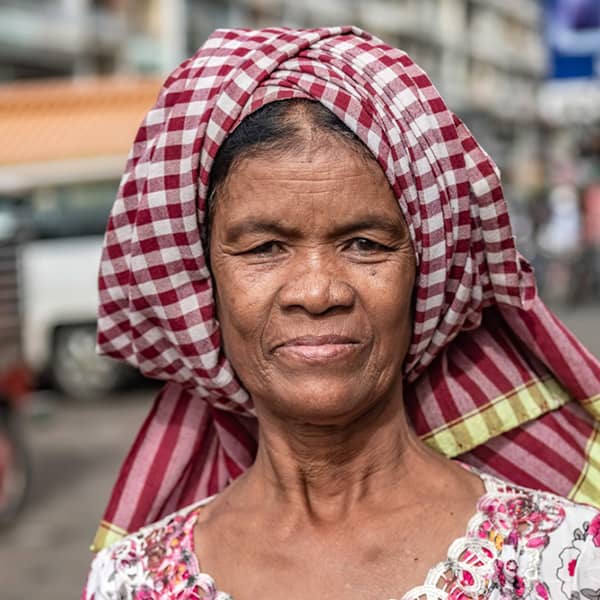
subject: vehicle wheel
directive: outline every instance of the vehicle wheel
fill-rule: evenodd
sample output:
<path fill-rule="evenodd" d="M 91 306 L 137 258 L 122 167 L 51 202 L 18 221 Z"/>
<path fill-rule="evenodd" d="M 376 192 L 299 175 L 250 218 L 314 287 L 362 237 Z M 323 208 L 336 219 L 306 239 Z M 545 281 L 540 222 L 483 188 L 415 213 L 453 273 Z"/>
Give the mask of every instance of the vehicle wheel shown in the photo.
<path fill-rule="evenodd" d="M 18 416 L 13 413 L 8 405 L 0 402 L 0 530 L 12 525 L 25 503 L 29 492 L 31 477 L 31 470 L 30 461 L 20 424 Z"/>
<path fill-rule="evenodd" d="M 88 400 L 99 398 L 120 388 L 130 376 L 130 369 L 114 360 L 97 355 L 95 351 L 96 341 L 96 331 L 94 326 L 77 326 L 61 327 L 55 332 L 54 349 L 51 365 L 51 374 L 56 387 L 65 394 L 75 399 Z"/>

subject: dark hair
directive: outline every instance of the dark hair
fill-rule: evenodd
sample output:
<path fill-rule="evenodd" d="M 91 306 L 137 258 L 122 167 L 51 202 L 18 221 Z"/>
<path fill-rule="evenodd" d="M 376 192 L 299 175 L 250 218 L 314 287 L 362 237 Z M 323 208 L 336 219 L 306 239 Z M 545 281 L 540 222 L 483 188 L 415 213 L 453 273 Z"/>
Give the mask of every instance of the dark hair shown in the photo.
<path fill-rule="evenodd" d="M 211 230 L 215 204 L 219 194 L 232 168 L 242 160 L 258 156 L 282 156 L 301 151 L 306 148 L 307 138 L 304 132 L 307 125 L 322 134 L 328 135 L 346 143 L 361 156 L 369 160 L 374 160 L 373 155 L 358 137 L 337 117 L 319 102 L 305 99 L 288 99 L 269 103 L 247 116 L 225 140 L 217 152 L 211 171 L 207 197 L 204 230 L 205 251 L 208 263 Z"/>

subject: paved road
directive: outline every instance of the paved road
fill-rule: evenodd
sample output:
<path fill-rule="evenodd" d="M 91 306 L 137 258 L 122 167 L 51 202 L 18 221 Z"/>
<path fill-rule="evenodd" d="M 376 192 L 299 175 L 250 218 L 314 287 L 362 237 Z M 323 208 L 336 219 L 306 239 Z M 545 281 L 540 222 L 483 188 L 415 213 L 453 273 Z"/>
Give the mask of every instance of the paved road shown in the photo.
<path fill-rule="evenodd" d="M 4 600 L 19 600 L 42 597 L 46 600 L 78 599 L 91 557 L 87 550 L 122 458 L 150 403 L 155 390 L 147 389 L 112 398 L 102 403 L 82 405 L 54 397 L 48 401 L 37 404 L 37 416 L 32 417 L 28 425 L 33 454 L 35 476 L 30 505 L 15 528 L 0 538 L 0 597 Z M 558 311 L 564 321 L 583 339 L 594 353 L 600 357 L 600 307 Z"/>
<path fill-rule="evenodd" d="M 123 456 L 143 418 L 153 394 L 152 390 L 141 390 L 92 405 L 78 405 L 60 398 L 44 399 L 35 410 L 43 411 L 28 422 L 28 432 L 32 447 L 34 478 L 30 503 L 16 527 L 0 536 L 0 597 L 4 600 L 22 600 L 42 597 L 48 600 L 65 600 L 79 598 L 91 557 L 88 550 L 110 489 Z"/>

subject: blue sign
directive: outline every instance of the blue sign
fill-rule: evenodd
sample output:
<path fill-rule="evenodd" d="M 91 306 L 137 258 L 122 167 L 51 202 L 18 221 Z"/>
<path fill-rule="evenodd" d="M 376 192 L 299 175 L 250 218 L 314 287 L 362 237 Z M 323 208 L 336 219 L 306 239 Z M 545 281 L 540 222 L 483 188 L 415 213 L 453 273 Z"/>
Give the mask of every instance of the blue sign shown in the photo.
<path fill-rule="evenodd" d="M 550 77 L 557 79 L 584 78 L 600 78 L 600 0 L 545 0 L 546 8 L 546 30 L 550 56 Z"/>

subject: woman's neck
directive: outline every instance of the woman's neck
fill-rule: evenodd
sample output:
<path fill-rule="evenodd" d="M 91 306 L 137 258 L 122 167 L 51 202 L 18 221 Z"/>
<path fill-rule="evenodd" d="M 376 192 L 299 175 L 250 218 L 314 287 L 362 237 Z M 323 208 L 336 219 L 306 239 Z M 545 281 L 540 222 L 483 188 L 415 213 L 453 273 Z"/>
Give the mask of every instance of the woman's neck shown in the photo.
<path fill-rule="evenodd" d="M 406 489 L 406 503 L 413 501 L 414 485 L 430 468 L 434 468 L 442 458 L 425 447 L 418 439 L 408 424 L 401 398 L 377 405 L 353 420 L 339 425 L 319 425 L 281 421 L 272 415 L 260 415 L 261 426 L 257 458 L 245 481 L 265 500 L 286 505 L 287 510 L 296 510 L 315 522 L 340 522 L 362 506 L 372 507 L 387 496 L 386 490 Z"/>

